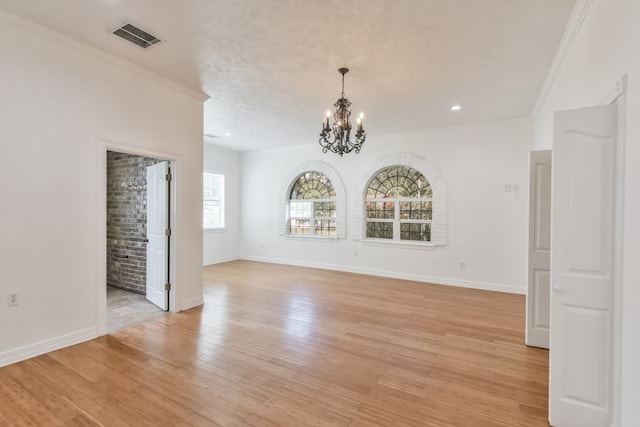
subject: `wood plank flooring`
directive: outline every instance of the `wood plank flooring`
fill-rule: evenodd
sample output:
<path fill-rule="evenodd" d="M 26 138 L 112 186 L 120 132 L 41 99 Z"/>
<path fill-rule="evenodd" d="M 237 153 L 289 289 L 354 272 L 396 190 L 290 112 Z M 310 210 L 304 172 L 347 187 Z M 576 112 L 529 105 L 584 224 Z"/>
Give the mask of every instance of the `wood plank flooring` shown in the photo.
<path fill-rule="evenodd" d="M 548 352 L 524 346 L 524 296 L 520 296 L 306 268 L 238 261 L 207 267 L 204 271 L 205 306 L 184 312 L 166 315 L 91 341 L 54 352 L 0 369 L 0 425 L 131 426 L 474 426 L 547 426 Z"/>

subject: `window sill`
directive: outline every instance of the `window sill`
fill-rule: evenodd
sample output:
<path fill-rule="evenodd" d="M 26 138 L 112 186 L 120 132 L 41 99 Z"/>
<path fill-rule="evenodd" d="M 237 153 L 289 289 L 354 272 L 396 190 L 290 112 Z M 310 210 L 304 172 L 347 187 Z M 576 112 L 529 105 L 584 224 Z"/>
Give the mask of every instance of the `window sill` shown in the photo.
<path fill-rule="evenodd" d="M 406 249 L 429 250 L 431 251 L 436 249 L 436 245 L 430 242 L 426 243 L 420 243 L 408 241 L 384 240 L 364 239 L 360 240 L 356 239 L 366 246 L 389 247 L 393 247 Z"/>
<path fill-rule="evenodd" d="M 226 227 L 217 227 L 215 228 L 205 228 L 203 229 L 203 233 L 207 234 L 214 233 L 221 233 L 226 231 Z"/>
<path fill-rule="evenodd" d="M 331 242 L 338 241 L 340 238 L 336 236 L 326 236 L 304 235 L 295 235 L 287 234 L 283 236 L 287 239 L 295 240 L 314 241 L 320 241 Z"/>

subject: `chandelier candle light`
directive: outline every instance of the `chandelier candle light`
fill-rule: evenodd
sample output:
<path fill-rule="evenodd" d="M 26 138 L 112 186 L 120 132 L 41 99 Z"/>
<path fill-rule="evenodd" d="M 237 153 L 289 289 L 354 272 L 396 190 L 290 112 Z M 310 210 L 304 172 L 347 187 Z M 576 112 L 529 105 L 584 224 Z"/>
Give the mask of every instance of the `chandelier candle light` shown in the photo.
<path fill-rule="evenodd" d="M 352 151 L 359 152 L 366 138 L 366 134 L 363 127 L 363 120 L 364 116 L 362 112 L 357 120 L 357 127 L 355 135 L 355 141 L 350 140 L 350 134 L 352 127 L 350 118 L 351 112 L 349 108 L 352 104 L 344 95 L 344 76 L 350 69 L 341 67 L 338 71 L 342 74 L 342 91 L 341 96 L 334 105 L 335 110 L 334 115 L 334 122 L 331 126 L 329 122 L 331 112 L 327 111 L 320 136 L 319 142 L 325 154 L 328 150 L 341 156 Z"/>

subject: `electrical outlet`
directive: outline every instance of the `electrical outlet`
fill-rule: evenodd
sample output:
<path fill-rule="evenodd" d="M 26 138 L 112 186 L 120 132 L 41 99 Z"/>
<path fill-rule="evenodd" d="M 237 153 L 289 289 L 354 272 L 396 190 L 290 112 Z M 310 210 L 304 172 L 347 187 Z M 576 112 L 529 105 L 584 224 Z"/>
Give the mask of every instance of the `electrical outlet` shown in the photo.
<path fill-rule="evenodd" d="M 7 305 L 10 306 L 16 306 L 19 304 L 18 293 L 19 292 L 11 292 L 7 294 Z"/>
<path fill-rule="evenodd" d="M 459 267 L 460 269 L 464 269 L 465 267 L 465 263 L 464 261 L 460 261 L 459 263 Z"/>

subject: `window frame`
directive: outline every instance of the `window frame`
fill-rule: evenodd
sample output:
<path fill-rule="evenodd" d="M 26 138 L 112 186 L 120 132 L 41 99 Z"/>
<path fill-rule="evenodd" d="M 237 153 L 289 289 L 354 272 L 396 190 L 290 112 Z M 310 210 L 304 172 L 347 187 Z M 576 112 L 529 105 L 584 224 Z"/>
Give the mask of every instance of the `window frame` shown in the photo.
<path fill-rule="evenodd" d="M 382 242 L 407 243 L 425 245 L 431 245 L 431 225 L 433 221 L 433 189 L 429 181 L 422 172 L 410 166 L 401 164 L 395 164 L 386 166 L 381 168 L 372 175 L 367 182 L 364 190 L 365 194 L 363 203 L 364 205 L 364 230 L 363 239 L 367 241 Z M 367 196 L 368 191 L 373 181 L 383 173 L 394 168 L 408 168 L 419 173 L 428 185 L 431 191 L 431 197 L 381 197 Z M 401 216 L 401 205 L 404 203 L 428 203 L 431 207 L 431 219 L 403 219 Z M 428 224 L 429 228 L 429 240 L 422 240 L 402 239 L 402 224 Z M 393 218 L 369 218 L 367 206 L 370 203 L 393 203 Z M 392 223 L 392 235 L 391 239 L 380 237 L 367 237 L 367 227 L 369 223 Z"/>
<path fill-rule="evenodd" d="M 353 205 L 352 219 L 353 223 L 353 232 L 352 239 L 368 246 L 392 247 L 421 250 L 435 250 L 439 247 L 447 246 L 447 184 L 437 169 L 430 161 L 419 155 L 409 152 L 394 152 L 383 155 L 369 162 L 361 171 L 354 182 L 352 199 Z M 431 230 L 430 243 L 417 240 L 399 240 L 366 238 L 366 207 L 367 189 L 372 180 L 381 170 L 391 166 L 404 166 L 412 168 L 421 173 L 431 185 L 432 195 Z"/>
<path fill-rule="evenodd" d="M 375 198 L 369 197 L 364 200 L 365 207 L 364 211 L 365 213 L 364 224 L 365 230 L 364 239 L 368 241 L 405 243 L 420 244 L 431 244 L 431 225 L 433 221 L 433 213 L 430 219 L 426 220 L 420 219 L 402 219 L 400 216 L 401 208 L 401 204 L 405 202 L 416 203 L 431 203 L 431 209 L 433 210 L 433 197 L 425 198 Z M 430 229 L 430 240 L 419 240 L 401 239 L 401 224 L 428 224 Z M 390 202 L 394 204 L 394 217 L 390 219 L 388 218 L 366 218 L 367 209 L 365 205 L 369 202 Z M 366 227 L 369 222 L 393 223 L 393 234 L 391 239 L 368 237 L 366 235 Z"/>
<path fill-rule="evenodd" d="M 335 168 L 325 161 L 316 159 L 306 160 L 294 166 L 288 171 L 283 174 L 279 194 L 277 228 L 278 236 L 286 239 L 322 242 L 337 242 L 338 240 L 347 238 L 346 230 L 347 226 L 346 207 L 346 192 L 343 180 Z M 324 174 L 331 181 L 335 191 L 336 215 L 336 236 L 324 236 L 292 235 L 288 233 L 289 202 L 293 186 L 300 175 L 308 171 L 316 171 Z"/>
<path fill-rule="evenodd" d="M 336 203 L 335 198 L 333 199 L 289 199 L 289 213 L 288 220 L 289 224 L 288 235 L 298 237 L 319 237 L 335 238 L 335 234 L 315 234 L 316 226 L 316 221 L 331 221 L 336 222 L 336 217 L 326 216 L 315 216 L 315 203 Z M 300 203 L 309 203 L 311 215 L 309 216 L 295 216 L 291 215 L 291 202 Z M 309 233 L 305 234 L 301 233 L 291 233 L 291 220 L 309 220 Z"/>
<path fill-rule="evenodd" d="M 314 170 L 307 170 L 297 174 L 297 175 L 292 181 L 288 193 L 286 216 L 286 235 L 289 237 L 299 238 L 338 239 L 337 218 L 337 212 L 338 208 L 337 197 L 337 191 L 330 177 L 322 171 Z M 323 175 L 330 185 L 331 189 L 334 193 L 334 198 L 315 198 L 311 199 L 302 198 L 292 199 L 291 194 L 299 180 L 307 173 L 317 173 Z M 316 216 L 315 203 L 334 203 L 334 208 L 335 216 Z M 334 234 L 316 234 L 316 221 L 333 221 L 334 225 Z M 309 204 L 310 216 L 295 216 L 291 214 L 292 210 L 292 203 L 302 203 Z M 291 224 L 292 220 L 308 220 L 309 224 L 308 233 L 293 233 Z"/>
<path fill-rule="evenodd" d="M 207 232 L 218 231 L 222 231 L 226 229 L 226 175 L 222 172 L 211 170 L 203 170 L 203 231 Z M 210 199 L 205 198 L 204 190 L 206 174 L 216 175 L 221 177 L 221 181 L 220 196 L 218 200 L 214 198 Z M 221 225 L 206 227 L 205 224 L 205 205 L 207 201 L 218 201 L 220 205 L 220 221 Z"/>

